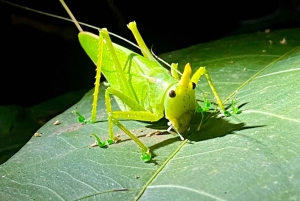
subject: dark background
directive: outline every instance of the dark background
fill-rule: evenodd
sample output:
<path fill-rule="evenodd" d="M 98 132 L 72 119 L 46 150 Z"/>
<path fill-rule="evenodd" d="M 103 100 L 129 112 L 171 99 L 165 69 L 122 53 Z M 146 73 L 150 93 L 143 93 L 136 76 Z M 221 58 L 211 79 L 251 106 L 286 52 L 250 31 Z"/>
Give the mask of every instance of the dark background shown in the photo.
<path fill-rule="evenodd" d="M 22 146 L 44 122 L 63 111 L 75 103 L 89 90 L 93 87 L 95 72 L 95 67 L 81 48 L 77 39 L 78 31 L 73 23 L 39 14 L 0 2 L 1 73 L 0 82 L 1 89 L 0 102 L 0 163 L 6 159 Z M 252 0 L 236 2 L 230 1 L 200 1 L 191 0 L 179 1 L 123 1 L 102 0 L 95 1 L 87 0 L 83 1 L 65 0 L 77 20 L 106 29 L 134 42 L 131 32 L 127 29 L 126 24 L 135 19 L 148 47 L 153 46 L 153 51 L 158 54 L 183 48 L 200 43 L 206 42 L 237 34 L 258 32 L 269 28 L 273 31 L 277 29 L 300 27 L 300 0 Z M 40 1 L 26 0 L 15 0 L 11 2 L 42 11 L 62 16 L 69 17 L 58 0 L 44 0 Z M 125 47 L 132 48 L 128 43 L 112 39 Z M 83 29 L 98 34 L 98 31 L 83 27 Z M 58 97 L 49 106 L 49 100 Z M 68 93 L 72 95 L 61 96 Z M 13 139 L 7 140 L 13 135 Z M 15 146 L 16 141 L 20 144 Z"/>
<path fill-rule="evenodd" d="M 299 27 L 300 5 L 299 0 L 259 0 L 243 1 L 239 3 L 222 1 L 202 1 L 199 6 L 197 1 L 188 0 L 184 1 L 160 1 L 156 0 L 150 1 L 93 1 L 89 0 L 81 1 L 66 1 L 66 2 L 78 20 L 100 27 L 107 27 L 111 31 L 133 41 L 131 33 L 125 25 L 134 19 L 137 23 L 141 33 L 149 47 L 153 46 L 153 50 L 157 54 L 183 48 L 199 43 L 206 42 L 235 34 L 262 31 L 268 28 L 273 29 Z M 2 76 L 0 83 L 2 87 L 0 105 L 7 104 L 15 104 L 28 107 L 69 91 L 92 88 L 94 80 L 94 68 L 77 41 L 77 29 L 72 23 L 11 6 L 0 2 L 1 34 L 1 66 Z M 57 15 L 68 17 L 58 0 L 31 1 L 27 0 L 15 0 L 14 3 Z M 124 46 L 131 48 L 131 46 L 121 41 L 116 41 Z M 97 34 L 97 30 L 93 30 L 83 27 L 84 30 L 92 31 Z"/>

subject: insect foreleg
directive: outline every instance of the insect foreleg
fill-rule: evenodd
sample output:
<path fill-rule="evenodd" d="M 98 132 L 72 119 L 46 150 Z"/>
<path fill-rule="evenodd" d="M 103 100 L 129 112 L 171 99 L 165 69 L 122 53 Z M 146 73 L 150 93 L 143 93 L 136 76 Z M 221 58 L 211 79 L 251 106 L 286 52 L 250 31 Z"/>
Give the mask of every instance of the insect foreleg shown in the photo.
<path fill-rule="evenodd" d="M 225 112 L 225 108 L 223 102 L 222 102 L 220 97 L 217 92 L 215 87 L 208 72 L 205 67 L 200 67 L 194 74 L 191 79 L 192 82 L 194 83 L 198 83 L 199 80 L 202 75 L 206 75 L 205 76 L 212 91 L 215 97 L 220 108 L 224 113 L 226 116 L 230 116 L 230 113 L 226 111 Z"/>

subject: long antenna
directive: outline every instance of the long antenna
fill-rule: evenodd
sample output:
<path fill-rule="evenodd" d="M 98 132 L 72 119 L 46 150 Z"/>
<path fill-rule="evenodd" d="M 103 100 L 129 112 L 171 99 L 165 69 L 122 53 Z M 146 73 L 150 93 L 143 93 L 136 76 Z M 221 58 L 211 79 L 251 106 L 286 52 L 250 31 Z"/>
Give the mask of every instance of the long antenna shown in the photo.
<path fill-rule="evenodd" d="M 6 4 L 23 9 L 40 14 L 67 21 L 72 22 L 74 23 L 79 31 L 82 32 L 83 30 L 80 25 L 88 27 L 93 29 L 100 30 L 102 29 L 100 28 L 95 26 L 82 22 L 76 20 L 76 19 L 64 1 L 65 0 L 59 0 L 71 18 L 71 19 L 57 15 L 56 15 L 38 10 L 24 6 L 10 2 L 4 0 L 0 0 L 0 2 L 6 3 Z M 118 35 L 111 32 L 109 32 L 109 34 L 124 41 L 137 48 L 140 49 L 140 47 L 134 43 Z M 163 60 L 153 53 L 152 49 L 151 48 L 151 52 L 156 59 L 170 67 L 171 67 L 170 64 L 169 64 Z M 181 74 L 182 73 L 177 70 L 179 74 Z"/>
<path fill-rule="evenodd" d="M 91 28 L 97 30 L 101 30 L 101 28 L 95 26 L 82 22 L 78 21 L 74 18 L 77 21 L 75 22 L 73 19 L 71 19 L 57 15 L 56 15 L 49 13 L 34 9 L 24 6 L 9 2 L 4 0 L 0 0 L 0 2 L 6 3 L 6 4 L 23 9 L 40 14 L 48 16 L 55 18 L 60 19 L 71 22 L 76 23 L 77 22 L 80 25 Z M 118 35 L 111 32 L 109 32 L 109 34 L 124 41 L 137 48 L 140 49 L 139 46 L 132 42 Z M 82 32 L 82 29 L 81 30 Z"/>

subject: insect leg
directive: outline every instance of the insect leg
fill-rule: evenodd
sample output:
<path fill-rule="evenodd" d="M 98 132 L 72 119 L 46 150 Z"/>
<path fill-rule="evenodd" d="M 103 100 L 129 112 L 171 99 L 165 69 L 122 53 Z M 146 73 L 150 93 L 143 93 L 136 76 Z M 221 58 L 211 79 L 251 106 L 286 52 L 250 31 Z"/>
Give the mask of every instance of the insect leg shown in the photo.
<path fill-rule="evenodd" d="M 178 68 L 178 64 L 177 63 L 173 63 L 170 65 L 166 62 L 161 59 L 154 54 L 150 52 L 150 51 L 146 45 L 137 28 L 136 22 L 133 21 L 128 24 L 128 28 L 130 29 L 134 36 L 145 58 L 149 58 L 148 59 L 156 62 L 160 65 L 158 61 L 160 61 L 165 64 L 169 66 L 171 69 L 171 73 L 174 78 L 179 79 L 179 75 L 177 75 L 181 73 L 176 69 Z"/>
<path fill-rule="evenodd" d="M 93 123 L 96 121 L 97 109 L 98 97 L 100 85 L 101 72 L 102 62 L 103 47 L 104 43 L 103 33 L 100 30 L 99 39 L 98 56 L 96 72 L 96 76 L 95 85 L 93 96 L 92 110 L 91 117 L 91 123 Z"/>
<path fill-rule="evenodd" d="M 133 21 L 128 24 L 128 27 L 132 32 L 145 58 L 149 58 L 147 59 L 158 62 L 155 58 L 151 53 L 146 45 L 137 28 L 136 22 Z"/>
<path fill-rule="evenodd" d="M 117 77 L 119 78 L 120 83 L 123 87 L 123 91 L 124 91 L 132 97 L 134 96 L 134 94 L 131 87 L 127 81 L 119 61 L 118 59 L 108 32 L 106 28 L 100 29 L 99 38 L 98 54 L 97 63 L 96 77 L 94 95 L 92 106 L 91 124 L 92 122 L 93 124 L 96 120 L 96 115 L 98 98 L 100 82 L 101 73 L 102 59 L 104 45 L 107 45 L 107 47 L 111 54 L 112 59 L 115 65 Z"/>
<path fill-rule="evenodd" d="M 179 79 L 178 70 L 177 71 L 178 67 L 178 63 L 172 63 L 171 66 L 171 74 L 174 78 Z"/>
<path fill-rule="evenodd" d="M 114 139 L 113 125 L 117 126 L 126 133 L 129 137 L 133 139 L 142 150 L 142 160 L 144 161 L 148 161 L 152 158 L 151 157 L 150 149 L 131 132 L 121 123 L 120 124 L 119 119 L 137 120 L 146 121 L 157 121 L 163 117 L 163 113 L 152 113 L 148 111 L 145 110 L 141 105 L 131 98 L 123 93 L 117 90 L 110 87 L 106 90 L 105 94 L 105 98 L 108 117 L 109 129 L 109 139 L 110 141 Z M 125 104 L 130 108 L 133 110 L 131 111 L 112 111 L 110 96 L 111 95 L 113 95 L 117 97 Z"/>
<path fill-rule="evenodd" d="M 205 67 L 200 67 L 194 74 L 192 77 L 191 81 L 195 83 L 197 83 L 202 75 L 206 75 L 205 76 L 212 91 L 215 97 L 220 108 L 224 113 L 227 117 L 228 113 L 230 116 L 229 112 L 225 111 L 225 108 L 223 102 L 222 102 L 220 97 L 217 92 L 215 87 L 208 72 Z"/>

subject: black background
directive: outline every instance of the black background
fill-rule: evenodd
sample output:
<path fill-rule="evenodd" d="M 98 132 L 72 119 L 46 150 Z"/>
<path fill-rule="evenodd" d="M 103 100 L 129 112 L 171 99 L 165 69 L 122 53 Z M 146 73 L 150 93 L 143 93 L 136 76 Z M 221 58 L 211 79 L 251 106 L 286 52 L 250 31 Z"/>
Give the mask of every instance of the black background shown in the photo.
<path fill-rule="evenodd" d="M 81 1 L 66 1 L 66 2 L 78 20 L 100 27 L 107 27 L 111 31 L 133 41 L 135 41 L 125 24 L 135 19 L 141 33 L 149 47 L 153 46 L 154 53 L 158 54 L 190 46 L 199 43 L 206 42 L 235 34 L 262 31 L 268 28 L 274 29 L 295 27 L 299 27 L 299 1 L 295 0 L 256 0 L 235 2 L 231 1 L 201 1 L 201 2 L 189 0 L 183 1 L 100 1 L 93 1 L 89 0 Z M 73 23 L 38 14 L 2 3 L 0 3 L 1 23 L 1 78 L 0 84 L 2 85 L 0 104 L 15 104 L 25 106 L 31 106 L 69 91 L 92 88 L 94 80 L 94 67 L 79 45 L 77 38 L 77 30 Z M 57 15 L 68 17 L 58 0 L 29 1 L 23 0 L 16 0 L 12 2 Z M 130 48 L 132 47 L 124 42 L 113 40 L 125 46 Z M 97 34 L 97 30 L 84 28 L 84 30 L 92 31 Z"/>

